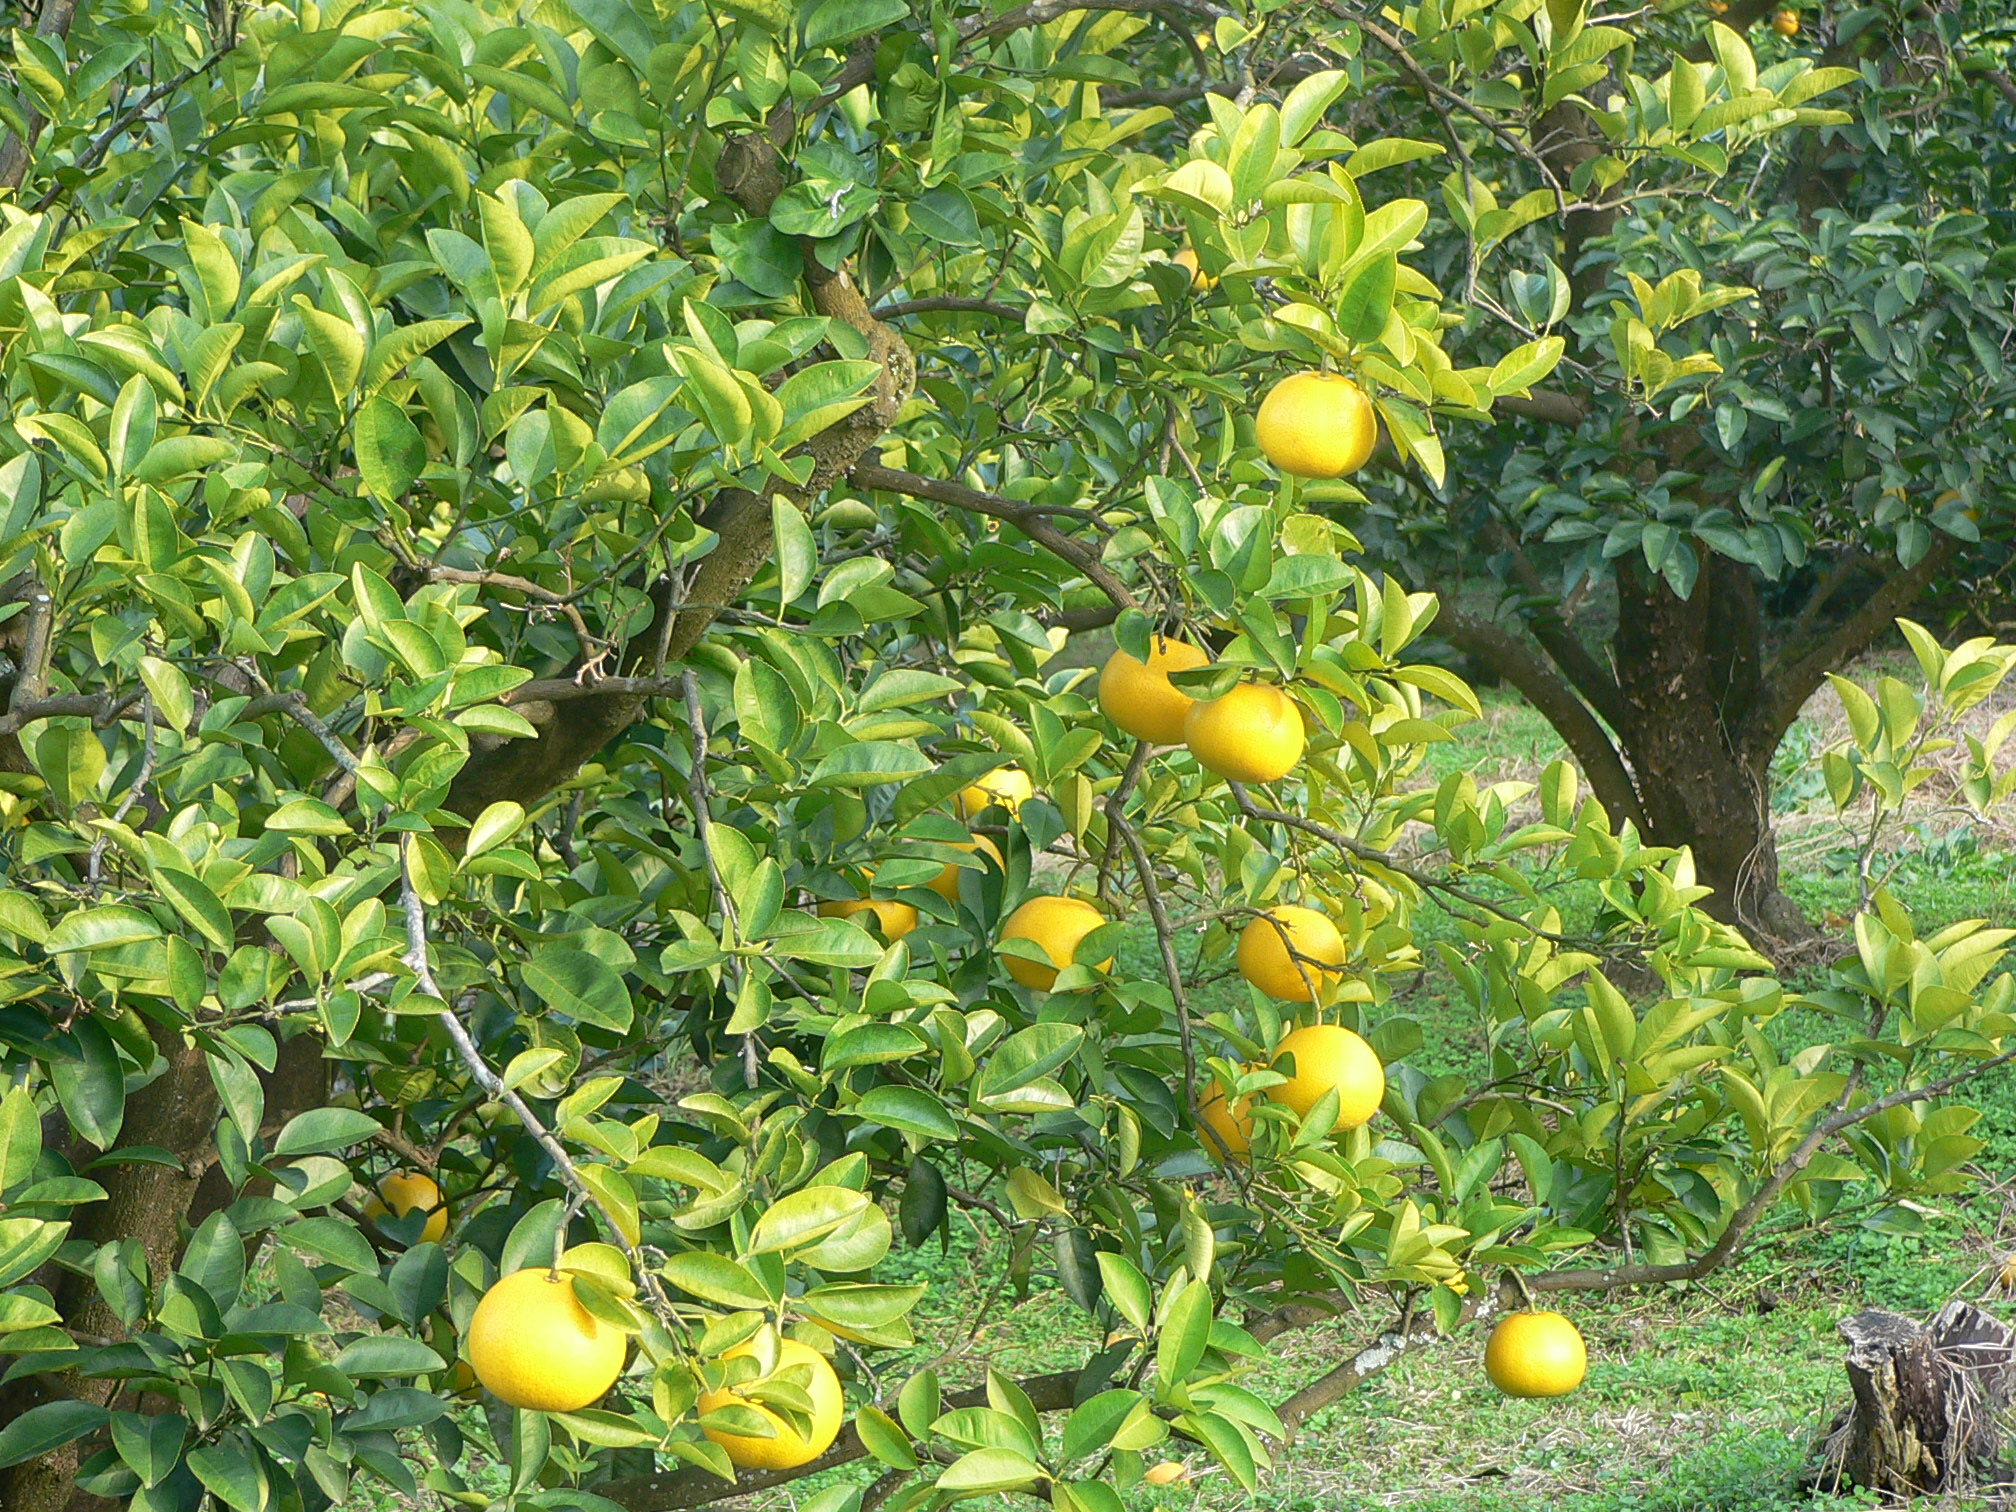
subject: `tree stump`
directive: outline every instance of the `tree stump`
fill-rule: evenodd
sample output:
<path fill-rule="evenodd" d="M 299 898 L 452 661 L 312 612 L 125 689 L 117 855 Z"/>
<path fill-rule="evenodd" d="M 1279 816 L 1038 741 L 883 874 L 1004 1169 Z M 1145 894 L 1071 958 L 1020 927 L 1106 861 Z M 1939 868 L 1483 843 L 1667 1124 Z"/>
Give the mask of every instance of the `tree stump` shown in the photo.
<path fill-rule="evenodd" d="M 1864 1310 L 1837 1325 L 1848 1347 L 1844 1364 L 1854 1396 L 1823 1437 L 1806 1480 L 1810 1488 L 1834 1493 L 1851 1486 L 1899 1497 L 2016 1486 L 2016 1470 L 2004 1456 L 2003 1418 L 2016 1382 L 2016 1332 L 1970 1303 L 1950 1302 L 1927 1324 L 1881 1310 Z"/>

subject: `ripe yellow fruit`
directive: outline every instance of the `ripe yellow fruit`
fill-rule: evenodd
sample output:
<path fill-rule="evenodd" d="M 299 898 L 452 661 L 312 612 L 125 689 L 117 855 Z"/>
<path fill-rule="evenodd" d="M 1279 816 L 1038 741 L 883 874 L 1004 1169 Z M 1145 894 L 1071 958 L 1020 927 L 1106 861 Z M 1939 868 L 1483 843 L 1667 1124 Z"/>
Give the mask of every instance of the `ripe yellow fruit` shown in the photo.
<path fill-rule="evenodd" d="M 417 1209 L 428 1214 L 420 1235 L 420 1242 L 439 1242 L 445 1235 L 448 1217 L 440 1188 L 434 1180 L 422 1173 L 402 1170 L 390 1173 L 378 1184 L 377 1194 L 364 1202 L 362 1212 L 366 1219 L 374 1221 L 389 1216 L 402 1218 Z"/>
<path fill-rule="evenodd" d="M 1484 1366 L 1491 1383 L 1508 1396 L 1526 1398 L 1562 1396 L 1578 1388 L 1586 1373 L 1586 1350 L 1581 1334 L 1568 1319 L 1552 1311 L 1530 1311 L 1506 1315 L 1495 1328 L 1486 1346 Z"/>
<path fill-rule="evenodd" d="M 1187 1480 L 1189 1476 L 1188 1468 L 1179 1462 L 1165 1461 L 1148 1468 L 1143 1474 L 1143 1481 L 1150 1485 L 1161 1486 L 1174 1484 Z"/>
<path fill-rule="evenodd" d="M 467 1335 L 467 1357 L 482 1385 L 506 1404 L 534 1410 L 568 1412 L 590 1405 L 607 1392 L 623 1368 L 627 1344 L 625 1332 L 592 1315 L 575 1296 L 570 1274 L 533 1266 L 503 1277 L 484 1294 L 472 1316 Z"/>
<path fill-rule="evenodd" d="M 1053 964 L 1046 966 L 1008 954 L 1001 957 L 1011 976 L 1024 986 L 1045 991 L 1052 989 L 1060 969 L 1070 964 L 1082 939 L 1107 922 L 1095 906 L 1078 898 L 1038 894 L 1024 901 L 1009 917 L 1002 927 L 1002 939 L 1024 939 L 1039 945 Z M 1111 956 L 1093 968 L 1102 972 L 1113 965 Z"/>
<path fill-rule="evenodd" d="M 1175 265 L 1188 269 L 1192 275 L 1190 286 L 1193 292 L 1206 292 L 1215 286 L 1217 280 L 1206 273 L 1201 267 L 1199 259 L 1193 248 L 1185 247 L 1174 254 L 1171 260 Z"/>
<path fill-rule="evenodd" d="M 1800 29 L 1800 22 L 1797 13 L 1790 10 L 1780 10 L 1774 14 L 1770 23 L 1773 31 L 1782 36 L 1790 38 L 1797 35 Z"/>
<path fill-rule="evenodd" d="M 1339 1026 L 1318 1024 L 1297 1029 L 1285 1036 L 1278 1048 L 1273 1069 L 1289 1074 L 1283 1059 L 1293 1056 L 1293 1073 L 1287 1081 L 1267 1089 L 1268 1098 L 1292 1109 L 1300 1117 L 1306 1117 L 1327 1090 L 1335 1088 L 1338 1094 L 1337 1130 L 1352 1130 L 1368 1122 L 1378 1110 L 1386 1088 L 1383 1068 L 1375 1052 L 1361 1036 Z"/>
<path fill-rule="evenodd" d="M 1304 907 L 1284 904 L 1267 910 L 1267 915 L 1253 918 L 1240 934 L 1236 956 L 1240 976 L 1269 996 L 1283 1001 L 1310 1002 L 1341 979 L 1346 953 L 1343 938 L 1334 923 L 1323 913 Z"/>
<path fill-rule="evenodd" d="M 1234 781 L 1249 783 L 1273 781 L 1288 774 L 1301 758 L 1307 737 L 1299 708 L 1286 692 L 1272 684 L 1240 683 L 1219 699 L 1194 704 L 1185 717 L 1184 739 L 1194 758 L 1206 769 Z"/>
<path fill-rule="evenodd" d="M 959 896 L 960 879 L 966 870 L 953 863 L 947 863 L 943 870 L 926 885 L 949 902 L 956 904 Z M 951 842 L 952 848 L 971 853 L 981 854 L 990 859 L 995 866 L 1005 872 L 1006 863 L 998 847 L 987 836 L 975 836 L 971 842 Z"/>
<path fill-rule="evenodd" d="M 896 900 L 859 898 L 821 902 L 816 911 L 822 917 L 845 918 L 866 911 L 872 911 L 877 927 L 884 938 L 892 942 L 913 930 L 920 919 L 915 906 Z"/>
<path fill-rule="evenodd" d="M 702 1414 L 734 1404 L 750 1408 L 772 1423 L 776 1436 L 767 1438 L 737 1435 L 713 1429 L 703 1429 L 707 1437 L 723 1449 L 738 1468 L 777 1470 L 796 1468 L 820 1456 L 833 1444 L 840 1430 L 844 1409 L 844 1395 L 835 1371 L 824 1357 L 800 1341 L 785 1339 L 779 1343 L 778 1372 L 801 1367 L 811 1373 L 807 1392 L 814 1408 L 809 1433 L 801 1437 L 779 1413 L 728 1388 L 703 1393 L 697 1407 Z M 732 1359 L 753 1353 L 753 1340 L 729 1350 L 723 1358 Z"/>
<path fill-rule="evenodd" d="M 1196 701 L 1169 682 L 1169 673 L 1202 668 L 1210 659 L 1206 652 L 1185 642 L 1157 636 L 1151 640 L 1147 661 L 1138 660 L 1124 650 L 1116 650 L 1103 666 L 1098 684 L 1098 700 L 1101 710 L 1118 728 L 1138 739 L 1158 744 L 1174 744 L 1183 741 L 1185 717 Z"/>
<path fill-rule="evenodd" d="M 1023 802 L 1033 795 L 1033 783 L 1025 773 L 1013 766 L 995 770 L 959 792 L 955 803 L 962 817 L 970 820 L 977 817 L 992 804 L 998 804 L 1012 816 L 1018 813 Z"/>
<path fill-rule="evenodd" d="M 1377 420 L 1372 401 L 1357 383 L 1339 374 L 1309 371 L 1280 380 L 1265 397 L 1256 416 L 1256 437 L 1266 458 L 1282 472 L 1308 479 L 1339 479 L 1359 470 L 1371 456 L 1377 438 Z"/>
<path fill-rule="evenodd" d="M 1228 1107 L 1223 1087 L 1214 1080 L 1209 1092 L 1198 1108 L 1199 1121 L 1210 1133 L 1200 1130 L 1200 1143 L 1211 1158 L 1222 1162 L 1225 1158 L 1244 1159 L 1250 1154 L 1252 1126 L 1246 1098 Z"/>

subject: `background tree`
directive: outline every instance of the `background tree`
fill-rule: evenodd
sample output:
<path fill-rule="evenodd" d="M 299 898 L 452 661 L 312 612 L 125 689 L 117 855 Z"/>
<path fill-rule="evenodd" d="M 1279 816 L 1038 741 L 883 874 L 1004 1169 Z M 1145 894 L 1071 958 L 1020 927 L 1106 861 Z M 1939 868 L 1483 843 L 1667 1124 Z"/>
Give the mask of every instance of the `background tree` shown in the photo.
<path fill-rule="evenodd" d="M 1587 27 L 1568 67 L 1551 75 L 1510 29 L 1419 20 L 1404 52 L 1375 25 L 1365 32 L 1381 102 L 1413 101 L 1407 133 L 1448 150 L 1414 166 L 1414 193 L 1446 195 L 1453 214 L 1421 266 L 1470 298 L 1469 335 L 1560 333 L 1568 350 L 1548 396 L 1520 407 L 1525 426 L 1456 431 L 1446 484 L 1371 489 L 1382 526 L 1364 532 L 1376 555 L 1453 601 L 1439 632 L 1547 714 L 1611 812 L 1661 843 L 1691 845 L 1720 912 L 1779 938 L 1804 938 L 1807 923 L 1781 891 L 1770 819 L 1771 762 L 1785 732 L 1827 674 L 1856 658 L 1987 530 L 2006 536 L 2015 430 L 2009 205 L 2016 190 L 2016 92 L 2005 69 L 2009 20 L 1994 7 L 1806 12 L 1794 37 L 1736 34 L 1774 7 L 1737 3 L 1702 37 L 1698 6 L 1666 6 L 1639 26 Z M 1766 100 L 1710 99 L 1716 77 L 1780 84 L 1808 58 L 1856 76 L 1849 116 L 1794 137 L 1750 128 L 1771 121 Z M 1672 66 L 1650 97 L 1632 102 L 1623 72 L 1657 49 Z M 1502 244 L 1495 278 L 1479 272 L 1479 252 Z"/>
<path fill-rule="evenodd" d="M 1364 18 L 1195 4 L 910 8 L 892 3 L 385 7 L 47 9 L 15 42 L 0 234 L 0 580 L 6 583 L 0 918 L 1 1501 L 12 1511 L 340 1505 L 360 1476 L 418 1490 L 403 1449 L 424 1435 L 430 1489 L 469 1501 L 470 1434 L 508 1462 L 517 1506 L 689 1507 L 873 1454 L 876 1487 L 822 1492 L 819 1512 L 1011 1491 L 1105 1512 L 1155 1444 L 1182 1433 L 1248 1486 L 1295 1424 L 1398 1352 L 1391 1341 L 1271 1405 L 1238 1385 L 1241 1361 L 1349 1299 L 1389 1301 L 1400 1349 L 1532 1294 L 1695 1278 L 1731 1258 L 1769 1211 L 1950 1191 L 1975 1144 L 1948 1092 L 2012 1056 L 2002 930 L 1969 924 L 1924 941 L 1872 873 L 1853 960 L 1802 1001 L 1716 918 L 1688 853 L 1650 845 L 1557 763 L 1534 793 L 1418 774 L 1477 707 L 1462 681 L 1414 653 L 1439 604 L 1354 566 L 1359 541 L 1320 511 L 1351 487 L 1277 480 L 1245 422 L 1274 376 L 1327 360 L 1367 381 L 1399 460 L 1442 487 L 1446 442 L 1550 377 L 1566 338 L 1539 334 L 1465 353 L 1480 288 L 1440 289 L 1423 262 L 1476 202 L 1434 210 L 1391 175 L 1430 149 L 1351 124 L 1392 92 L 1357 56 Z M 917 1289 L 877 1278 L 896 1228 L 924 1243 L 960 1204 L 996 1224 L 1086 1311 L 1083 1369 L 959 1391 L 861 1368 L 907 1346 Z M 1057 652 L 1069 625 L 1105 617 L 1137 657 L 1160 627 L 1215 646 L 1185 691 L 1215 697 L 1240 680 L 1292 689 L 1310 745 L 1281 783 L 1230 785 L 1182 751 L 1125 742 Z M 500 1276 L 544 1268 L 635 1351 L 600 1407 L 452 1414 L 477 1303 Z M 1930 741 L 2009 672 L 2008 648 L 1920 645 L 1925 691 L 1881 685 L 1832 772 L 1839 795 L 1889 816 Z M 1206 1014 L 1192 1002 L 1261 911 L 1287 902 L 1331 916 L 1343 949 L 1306 1008 L 1258 993 Z M 1681 138 L 1712 164 L 1716 132 L 1792 133 L 1836 118 L 1806 103 L 1850 80 L 1790 64 L 1685 74 L 1704 104 Z M 1434 957 L 1492 1026 L 1493 1060 L 1476 1078 L 1423 1076 L 1393 983 L 1428 966 L 1416 923 L 1450 915 Z M 1360 1031 L 1385 1064 L 1381 1125 L 1339 1126 L 1336 1089 L 1290 1104 L 1273 1052 L 1309 1018 Z M 779 1329 L 847 1364 L 853 1428 L 811 1463 L 740 1475 L 717 1440 L 830 1419 L 803 1362 L 773 1373 Z M 1113 968 L 1117 923 L 1041 960 L 1002 923 L 1028 895 L 1067 894 L 1154 927 L 1147 971 Z M 1471 17 L 1533 50 L 1545 89 L 1614 51 L 1585 15 L 1512 0 Z M 1671 73 L 1628 77 L 1620 149 L 1668 152 Z M 1844 1034 L 1788 1058 L 1761 1028 L 1798 1000 L 1844 1019 Z M 1994 740 L 1968 750 L 1963 798 L 1985 806 L 2010 787 Z M 1175 56 L 1228 62 L 1237 96 L 1163 82 Z M 1035 790 L 1011 812 L 958 797 L 1013 762 Z M 1248 1154 L 1196 1125 L 1216 1086 Z M 1676 269 L 1672 310 L 1730 297 Z M 410 1206 L 417 1171 L 446 1193 L 447 1221 Z M 1634 1006 L 1606 970 L 1660 984 Z"/>

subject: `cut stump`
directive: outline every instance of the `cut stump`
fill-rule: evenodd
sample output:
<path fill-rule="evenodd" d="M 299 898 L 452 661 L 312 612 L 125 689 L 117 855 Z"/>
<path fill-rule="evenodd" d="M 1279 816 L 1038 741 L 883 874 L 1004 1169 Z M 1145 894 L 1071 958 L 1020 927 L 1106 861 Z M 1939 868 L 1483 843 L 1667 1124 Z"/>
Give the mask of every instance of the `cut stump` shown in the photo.
<path fill-rule="evenodd" d="M 2016 1332 L 1970 1303 L 1949 1302 L 1926 1325 L 1892 1312 L 1865 1309 L 1837 1325 L 1848 1347 L 1844 1363 L 1854 1397 L 1820 1441 L 1805 1481 L 1810 1489 L 1836 1493 L 1850 1486 L 1898 1497 L 1967 1490 L 2016 1488 L 2016 1468 L 2006 1456 L 2005 1419 L 2016 1384 Z"/>

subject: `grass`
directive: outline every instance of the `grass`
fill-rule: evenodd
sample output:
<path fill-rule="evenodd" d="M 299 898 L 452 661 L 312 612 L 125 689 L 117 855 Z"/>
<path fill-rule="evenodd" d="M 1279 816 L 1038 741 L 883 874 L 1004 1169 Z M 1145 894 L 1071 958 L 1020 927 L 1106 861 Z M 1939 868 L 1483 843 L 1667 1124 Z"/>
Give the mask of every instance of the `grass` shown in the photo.
<path fill-rule="evenodd" d="M 1252 1495 L 1173 1442 L 1167 1449 L 1200 1472 L 1188 1485 L 1127 1491 L 1129 1512 L 1366 1512 L 1393 1507 L 1432 1512 L 1816 1512 L 1872 1505 L 1867 1499 L 1802 1497 L 1793 1490 L 1814 1436 L 1847 1396 L 1836 1322 L 1871 1305 L 1922 1315 L 1953 1295 L 1977 1297 L 2016 1242 L 2016 1185 L 1992 1174 L 2016 1172 L 2016 1080 L 2004 1077 L 1975 1089 L 1983 1113 L 1979 1184 L 1929 1217 L 1924 1235 L 1886 1234 L 1848 1221 L 1824 1233 L 1764 1240 L 1737 1265 L 1696 1285 L 1564 1301 L 1590 1343 L 1592 1366 L 1584 1389 L 1555 1403 L 1501 1398 L 1482 1377 L 1480 1330 L 1416 1351 L 1307 1424 Z M 986 1364 L 1013 1375 L 1078 1366 L 1098 1341 L 1091 1321 L 1038 1273 L 1023 1301 L 1003 1290 L 1004 1245 L 977 1226 L 958 1226 L 953 1244 L 894 1253 L 876 1278 L 931 1283 L 917 1317 L 921 1348 L 907 1359 L 872 1358 L 887 1395 L 919 1364 L 942 1357 L 948 1387 L 978 1382 Z M 1972 833 L 1935 813 L 1899 860 L 1894 886 L 1926 930 L 1962 917 L 2016 918 L 2016 877 L 2003 832 Z M 1453 745 L 1431 748 L 1424 781 L 1462 767 L 1483 782 L 1529 780 L 1562 751 L 1551 727 L 1513 694 L 1487 690 L 1484 716 Z M 1813 917 L 1837 919 L 1853 905 L 1857 885 L 1828 829 L 1825 800 L 1788 760 L 1777 819 L 1801 858 L 1787 888 Z M 1375 1313 L 1281 1336 L 1246 1384 L 1277 1401 L 1361 1346 L 1386 1320 Z M 1432 975 L 1394 1006 L 1422 1020 L 1430 1046 L 1423 1060 L 1466 1061 L 1478 1031 L 1465 1010 L 1438 994 Z M 873 1470 L 860 1464 L 735 1504 L 760 1512 L 795 1510 L 826 1484 L 865 1484 Z M 1830 697 L 1817 702 L 1794 737 L 1803 758 L 1837 737 Z M 1152 937 L 1143 926 L 1122 950 L 1122 962 L 1153 976 Z M 960 1504 L 984 1512 L 1012 1503 L 989 1499 Z M 1784 1032 L 1796 1036 L 1804 1016 L 1786 1015 Z"/>

